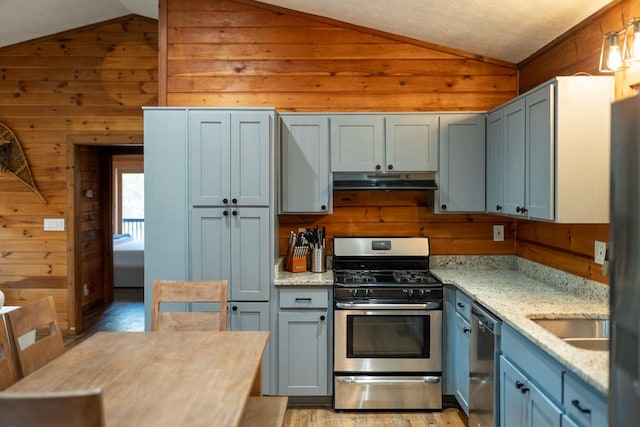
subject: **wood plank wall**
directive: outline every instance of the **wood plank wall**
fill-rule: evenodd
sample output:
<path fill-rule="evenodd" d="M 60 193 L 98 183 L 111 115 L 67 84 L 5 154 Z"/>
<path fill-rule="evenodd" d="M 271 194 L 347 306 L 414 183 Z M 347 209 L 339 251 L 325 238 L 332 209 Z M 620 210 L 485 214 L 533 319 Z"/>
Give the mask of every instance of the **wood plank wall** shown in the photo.
<path fill-rule="evenodd" d="M 62 328 L 75 332 L 76 317 L 72 312 L 74 303 L 70 288 L 74 272 L 68 270 L 70 241 L 67 232 L 43 231 L 43 218 L 66 218 L 66 230 L 72 230 L 76 211 L 67 211 L 75 202 L 67 198 L 67 168 L 74 165 L 67 165 L 67 140 L 114 143 L 113 135 L 119 133 L 118 144 L 129 144 L 128 134 L 142 135 L 142 105 L 157 105 L 157 35 L 157 21 L 136 16 L 123 18 L 7 47 L 0 49 L 0 121 L 11 127 L 22 142 L 37 185 L 49 203 L 44 205 L 25 185 L 0 171 L 0 287 L 6 294 L 6 304 L 19 305 L 46 295 L 54 296 Z M 89 238 L 91 222 L 87 222 L 77 231 Z M 88 263 L 93 255 L 86 253 Z M 141 143 L 139 138 L 131 140 Z"/>
<path fill-rule="evenodd" d="M 160 59 L 161 68 L 166 64 L 166 103 L 172 106 L 192 105 L 221 107 L 252 106 L 269 106 L 284 111 L 485 111 L 515 97 L 517 78 L 514 65 L 477 58 L 472 54 L 403 39 L 373 31 L 248 1 L 208 0 L 161 0 L 160 41 L 166 24 L 166 46 L 160 46 L 160 52 L 166 52 L 166 60 Z M 425 192 L 362 192 L 336 192 L 334 198 L 334 214 L 324 216 L 302 215 L 280 215 L 279 247 L 283 254 L 290 230 L 318 225 L 327 227 L 328 236 L 343 235 L 429 235 L 432 239 L 432 253 L 437 254 L 515 254 L 515 220 L 487 215 L 433 215 L 433 202 Z M 492 242 L 493 223 L 506 225 L 506 242 Z"/>

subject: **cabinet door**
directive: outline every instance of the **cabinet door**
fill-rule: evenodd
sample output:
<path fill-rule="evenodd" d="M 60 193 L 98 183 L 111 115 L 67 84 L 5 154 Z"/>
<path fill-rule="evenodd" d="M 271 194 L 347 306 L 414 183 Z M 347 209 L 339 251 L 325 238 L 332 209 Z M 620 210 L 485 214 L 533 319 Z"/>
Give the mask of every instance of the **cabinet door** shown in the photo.
<path fill-rule="evenodd" d="M 525 208 L 525 103 L 524 99 L 520 99 L 504 107 L 504 136 L 506 157 L 505 164 L 505 174 L 504 213 L 523 216 L 525 213 L 521 210 Z"/>
<path fill-rule="evenodd" d="M 231 278 L 231 221 L 230 208 L 197 208 L 192 210 L 191 233 L 191 280 L 229 280 L 230 290 L 232 285 Z"/>
<path fill-rule="evenodd" d="M 486 212 L 495 214 L 503 213 L 504 197 L 505 157 L 504 142 L 504 130 L 503 109 L 499 109 L 488 114 L 486 120 Z"/>
<path fill-rule="evenodd" d="M 271 115 L 267 113 L 253 112 L 232 112 L 231 117 L 231 137 L 230 141 L 231 173 L 231 184 L 230 197 L 232 204 L 242 206 L 269 206 L 270 196 L 271 134 Z"/>
<path fill-rule="evenodd" d="M 527 378 L 507 359 L 503 356 L 500 357 L 500 378 L 499 382 L 500 404 L 500 427 L 524 426 L 528 426 L 527 405 L 526 395 L 521 392 L 522 388 L 526 386 Z"/>
<path fill-rule="evenodd" d="M 456 396 L 460 405 L 467 415 L 469 411 L 468 401 L 469 397 L 469 378 L 470 330 L 471 332 L 470 324 L 458 313 L 456 313 L 455 358 L 455 374 Z"/>
<path fill-rule="evenodd" d="M 383 171 L 384 159 L 384 116 L 368 115 L 345 115 L 330 117 L 331 147 L 331 172 L 360 172 Z"/>
<path fill-rule="evenodd" d="M 528 412 L 529 418 L 527 426 L 534 427 L 560 427 L 561 425 L 563 411 L 557 406 L 540 390 L 533 384 L 530 382 L 526 384 L 528 389 L 525 394 L 528 395 Z"/>
<path fill-rule="evenodd" d="M 421 115 L 394 115 L 385 117 L 385 163 L 384 167 L 387 172 L 401 171 L 418 172 L 438 171 L 438 116 L 434 114 L 423 114 Z"/>
<path fill-rule="evenodd" d="M 145 273 L 145 295 L 151 295 L 153 281 L 161 279 L 172 280 L 187 280 L 189 268 L 188 259 L 188 173 L 187 142 L 185 137 L 188 125 L 186 109 L 144 109 L 144 131 L 145 153 L 144 157 L 145 223 L 146 232 L 144 257 Z M 151 323 L 151 305 L 148 301 L 145 305 L 145 325 L 148 330 Z"/>
<path fill-rule="evenodd" d="M 553 95 L 555 86 L 551 84 L 540 89 L 526 96 L 526 141 L 527 145 L 526 156 L 527 160 L 526 173 L 526 205 L 528 217 L 532 219 L 553 220 L 555 208 L 554 201 L 555 152 L 554 123 L 554 100 Z"/>
<path fill-rule="evenodd" d="M 269 302 L 229 302 L 228 311 L 229 322 L 227 329 L 233 331 L 270 331 Z M 269 341 L 263 355 L 262 372 L 263 394 L 275 394 L 275 392 L 269 389 L 271 370 L 270 371 L 271 339 Z"/>
<path fill-rule="evenodd" d="M 438 184 L 437 199 L 434 209 L 440 212 L 485 212 L 485 116 L 480 114 L 463 115 L 453 114 L 440 116 L 440 165 L 438 175 Z"/>
<path fill-rule="evenodd" d="M 281 120 L 281 178 L 281 213 L 331 213 L 331 189 L 329 175 L 329 119 L 325 116 L 304 116 L 282 115 Z"/>
<path fill-rule="evenodd" d="M 315 311 L 293 310 L 291 311 L 279 311 L 278 343 L 279 353 L 279 394 L 284 395 L 297 396 L 328 395 L 328 378 L 327 321 L 328 315 L 327 311 Z"/>
<path fill-rule="evenodd" d="M 191 202 L 193 206 L 221 206 L 230 203 L 230 184 L 231 168 L 230 137 L 231 133 L 230 122 L 230 114 L 227 112 L 197 110 L 189 112 L 189 128 L 188 132 L 190 167 L 191 195 Z M 180 138 L 186 138 L 185 134 Z"/>
<path fill-rule="evenodd" d="M 450 285 L 444 285 L 443 331 L 443 346 L 444 350 L 443 365 L 443 388 L 442 393 L 445 395 L 455 395 L 455 373 L 456 369 L 455 362 L 456 350 L 455 345 L 456 341 L 455 339 L 457 330 L 456 323 L 455 296 L 455 288 Z"/>
<path fill-rule="evenodd" d="M 231 209 L 231 241 L 230 250 L 232 259 L 230 289 L 230 300 L 243 301 L 265 301 L 269 299 L 270 274 L 270 263 L 273 259 L 269 256 L 271 247 L 270 235 L 269 208 L 254 208 L 240 207 Z"/>

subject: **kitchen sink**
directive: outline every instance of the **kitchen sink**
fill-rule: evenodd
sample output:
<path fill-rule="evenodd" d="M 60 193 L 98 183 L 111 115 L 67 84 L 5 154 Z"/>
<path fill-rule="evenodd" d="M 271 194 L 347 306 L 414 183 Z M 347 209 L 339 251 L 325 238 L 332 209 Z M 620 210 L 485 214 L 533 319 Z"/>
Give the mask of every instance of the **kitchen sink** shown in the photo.
<path fill-rule="evenodd" d="M 578 348 L 590 350 L 608 351 L 609 347 L 609 319 L 605 318 L 533 318 L 530 320 L 562 339 L 569 344 Z"/>

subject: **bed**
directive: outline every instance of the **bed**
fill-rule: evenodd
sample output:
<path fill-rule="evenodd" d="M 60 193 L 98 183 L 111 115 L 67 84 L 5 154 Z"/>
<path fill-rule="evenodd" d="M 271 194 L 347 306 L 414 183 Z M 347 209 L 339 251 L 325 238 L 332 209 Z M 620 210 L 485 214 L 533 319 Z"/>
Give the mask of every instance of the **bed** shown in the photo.
<path fill-rule="evenodd" d="M 136 240 L 128 234 L 113 235 L 113 264 L 114 268 L 113 275 L 113 283 L 114 287 L 144 287 L 144 241 L 140 240 Z"/>

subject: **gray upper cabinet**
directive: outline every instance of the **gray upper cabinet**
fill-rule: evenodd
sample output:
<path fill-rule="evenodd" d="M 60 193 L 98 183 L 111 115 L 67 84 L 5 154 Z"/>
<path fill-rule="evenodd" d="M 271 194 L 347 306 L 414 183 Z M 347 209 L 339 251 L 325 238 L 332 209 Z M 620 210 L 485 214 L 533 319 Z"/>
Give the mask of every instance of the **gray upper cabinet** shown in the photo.
<path fill-rule="evenodd" d="M 434 212 L 485 212 L 485 114 L 445 114 L 440 116 L 440 159 L 437 177 L 438 190 L 435 194 Z"/>
<path fill-rule="evenodd" d="M 504 170 L 505 162 L 504 135 L 503 110 L 499 110 L 488 114 L 486 121 L 486 211 L 489 213 L 494 213 L 498 214 L 503 213 L 504 205 Z"/>
<path fill-rule="evenodd" d="M 384 141 L 384 117 L 380 115 L 368 115 L 351 114 L 331 116 L 331 128 L 331 172 L 367 172 L 384 171 L 384 158 L 385 154 Z"/>
<path fill-rule="evenodd" d="M 432 114 L 403 114 L 401 115 L 390 115 L 385 118 L 385 167 L 387 172 L 400 171 L 412 172 L 423 171 L 438 171 L 438 115 Z"/>
<path fill-rule="evenodd" d="M 192 110 L 189 114 L 189 144 L 191 168 L 191 199 L 193 206 L 219 206 L 226 205 L 249 206 L 268 206 L 270 198 L 269 188 L 270 184 L 269 162 L 264 159 L 270 159 L 270 115 L 259 112 L 229 112 L 210 110 Z"/>
<path fill-rule="evenodd" d="M 556 78 L 524 94 L 512 101 L 490 112 L 487 117 L 488 168 L 487 177 L 487 212 L 500 213 L 531 219 L 564 223 L 607 223 L 609 219 L 609 182 L 610 106 L 613 99 L 613 78 L 605 76 L 568 76 Z M 501 144 L 505 153 L 501 167 L 498 151 Z M 500 180 L 500 169 L 504 173 Z"/>
<path fill-rule="evenodd" d="M 425 172 L 436 171 L 438 167 L 438 114 L 346 114 L 331 116 L 330 130 L 331 142 L 331 172 Z"/>
<path fill-rule="evenodd" d="M 332 212 L 332 188 L 329 167 L 329 116 L 316 115 L 282 114 L 280 118 L 281 152 L 280 213 L 309 213 L 328 214 Z"/>

